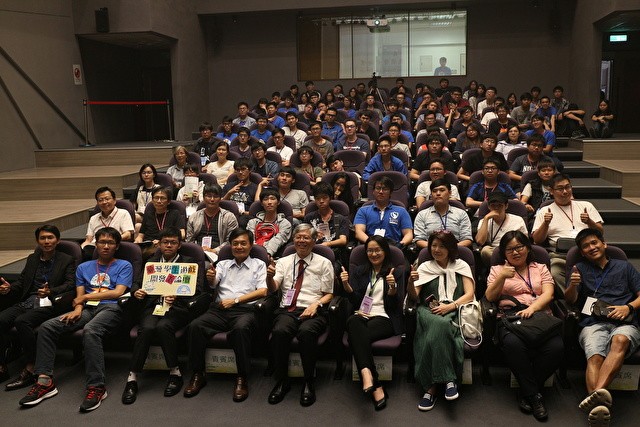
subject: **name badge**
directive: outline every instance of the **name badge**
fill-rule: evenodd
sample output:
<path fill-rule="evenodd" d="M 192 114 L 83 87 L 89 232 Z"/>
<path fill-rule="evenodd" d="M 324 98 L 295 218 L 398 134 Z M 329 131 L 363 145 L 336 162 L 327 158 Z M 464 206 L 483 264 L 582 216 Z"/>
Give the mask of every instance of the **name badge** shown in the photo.
<path fill-rule="evenodd" d="M 236 202 L 236 204 L 240 213 L 243 214 L 241 213 L 245 212 L 245 204 L 242 202 Z"/>
<path fill-rule="evenodd" d="M 587 297 L 587 298 L 581 312 L 581 313 L 591 317 L 592 314 L 592 306 L 596 303 L 597 299 L 593 297 Z"/>
<path fill-rule="evenodd" d="M 373 304 L 373 298 L 365 295 L 362 301 L 359 311 L 360 311 L 365 314 L 370 314 Z"/>
<path fill-rule="evenodd" d="M 163 304 L 156 304 L 156 305 L 153 311 L 152 315 L 157 316 L 164 316 L 168 310 L 168 306 L 166 306 Z"/>
<path fill-rule="evenodd" d="M 88 300 L 85 305 L 88 306 L 98 306 L 100 301 L 96 300 Z"/>
<path fill-rule="evenodd" d="M 201 246 L 211 248 L 212 242 L 212 236 L 204 236 L 202 239 L 202 241 Z"/>
<path fill-rule="evenodd" d="M 374 235 L 375 235 L 379 236 L 384 237 L 386 233 L 386 230 L 384 229 L 379 228 L 374 231 Z"/>
<path fill-rule="evenodd" d="M 285 292 L 284 300 L 283 305 L 287 307 L 291 305 L 292 303 L 295 292 L 295 289 L 290 289 Z"/>

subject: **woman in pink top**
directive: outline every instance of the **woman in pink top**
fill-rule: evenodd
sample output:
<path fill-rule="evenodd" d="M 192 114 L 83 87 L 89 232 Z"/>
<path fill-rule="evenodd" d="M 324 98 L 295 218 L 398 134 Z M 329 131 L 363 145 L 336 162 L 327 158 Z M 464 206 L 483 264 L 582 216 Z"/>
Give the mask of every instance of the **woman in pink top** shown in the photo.
<path fill-rule="evenodd" d="M 507 310 L 513 303 L 507 300 L 501 300 L 501 295 L 509 295 L 528 307 L 515 313 L 523 318 L 529 318 L 537 311 L 549 311 L 548 305 L 554 298 L 554 281 L 546 265 L 534 262 L 531 243 L 528 237 L 520 231 L 508 231 L 501 239 L 499 249 L 500 256 L 506 260 L 504 264 L 492 266 L 487 282 L 486 298 L 493 302 L 499 302 L 501 308 Z M 533 348 L 498 322 L 496 336 L 510 368 L 520 385 L 521 397 L 519 401 L 520 409 L 526 413 L 532 413 L 537 420 L 545 420 L 548 415 L 541 393 L 545 380 L 558 368 L 563 355 L 563 342 L 560 336 L 553 337 Z"/>

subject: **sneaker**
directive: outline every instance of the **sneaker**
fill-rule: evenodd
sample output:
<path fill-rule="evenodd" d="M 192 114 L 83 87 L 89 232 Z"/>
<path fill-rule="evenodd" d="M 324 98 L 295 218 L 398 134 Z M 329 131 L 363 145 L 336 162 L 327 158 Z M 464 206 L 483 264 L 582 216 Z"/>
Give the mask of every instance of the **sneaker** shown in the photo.
<path fill-rule="evenodd" d="M 37 382 L 32 386 L 30 390 L 25 397 L 20 400 L 19 403 L 22 406 L 34 406 L 38 404 L 43 400 L 54 396 L 59 393 L 52 378 L 48 385 L 44 385 Z"/>
<path fill-rule="evenodd" d="M 80 407 L 80 412 L 88 412 L 97 409 L 100 405 L 102 400 L 104 400 L 108 395 L 105 387 L 101 387 L 89 386 L 87 390 L 86 396 Z"/>
<path fill-rule="evenodd" d="M 597 406 L 591 410 L 588 417 L 589 427 L 608 427 L 611 419 L 611 415 L 609 409 L 605 406 Z"/>
<path fill-rule="evenodd" d="M 430 411 L 435 405 L 436 400 L 435 396 L 434 396 L 429 393 L 425 393 L 419 402 L 418 407 L 419 411 Z"/>
<path fill-rule="evenodd" d="M 604 389 L 597 389 L 583 400 L 579 405 L 579 408 L 585 412 L 590 413 L 591 410 L 598 406 L 604 405 L 609 409 L 612 405 L 612 399 L 611 395 L 608 390 Z"/>
<path fill-rule="evenodd" d="M 445 391 L 445 399 L 450 401 L 453 400 L 457 399 L 459 396 L 458 390 L 457 386 L 455 382 L 449 382 L 446 384 Z"/>

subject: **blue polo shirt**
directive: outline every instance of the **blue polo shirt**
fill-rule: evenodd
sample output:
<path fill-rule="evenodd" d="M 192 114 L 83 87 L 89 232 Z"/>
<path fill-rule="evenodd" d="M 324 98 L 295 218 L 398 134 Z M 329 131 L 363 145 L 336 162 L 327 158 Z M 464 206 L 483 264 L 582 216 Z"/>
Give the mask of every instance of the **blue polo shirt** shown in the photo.
<path fill-rule="evenodd" d="M 405 208 L 390 203 L 384 210 L 382 217 L 381 211 L 374 202 L 373 204 L 362 206 L 357 212 L 354 220 L 354 224 L 363 224 L 367 227 L 365 233 L 369 236 L 375 235 L 377 230 L 381 229 L 385 230 L 384 237 L 392 241 L 397 243 L 402 240 L 402 230 L 414 228 L 409 214 Z"/>

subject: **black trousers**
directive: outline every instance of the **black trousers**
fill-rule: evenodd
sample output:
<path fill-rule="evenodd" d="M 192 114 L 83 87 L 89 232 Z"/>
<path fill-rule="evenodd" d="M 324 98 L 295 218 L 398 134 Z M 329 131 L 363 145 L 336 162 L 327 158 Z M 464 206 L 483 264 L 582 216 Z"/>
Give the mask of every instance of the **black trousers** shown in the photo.
<path fill-rule="evenodd" d="M 298 309 L 291 313 L 286 309 L 276 309 L 270 344 L 274 362 L 274 376 L 277 381 L 285 379 L 288 374 L 288 361 L 291 347 L 291 343 L 294 337 L 298 339 L 300 353 L 305 379 L 309 381 L 313 379 L 317 356 L 318 342 L 318 337 L 325 331 L 327 324 L 327 320 L 325 314 L 321 313 L 312 318 L 301 320 L 297 319 L 305 309 Z"/>
<path fill-rule="evenodd" d="M 0 364 L 6 364 L 6 353 L 9 343 L 9 332 L 12 327 L 16 327 L 22 349 L 22 353 L 25 363 L 31 363 L 35 362 L 36 350 L 36 335 L 35 328 L 45 321 L 55 316 L 56 312 L 54 307 L 30 308 L 22 308 L 18 303 L 0 312 Z"/>
<path fill-rule="evenodd" d="M 522 396 L 531 396 L 541 391 L 546 380 L 550 376 L 558 369 L 564 353 L 564 346 L 561 336 L 557 336 L 550 339 L 536 348 L 529 348 L 525 342 L 502 326 L 499 326 L 497 331 L 503 353 L 511 370 L 518 381 L 521 390 Z"/>
<path fill-rule="evenodd" d="M 359 375 L 362 369 L 367 368 L 371 370 L 374 380 L 377 380 L 378 374 L 376 370 L 372 352 L 371 343 L 378 340 L 390 337 L 394 334 L 393 326 L 391 320 L 388 318 L 377 316 L 368 319 L 354 314 L 348 318 L 346 327 L 348 335 L 349 345 L 357 366 Z"/>
<path fill-rule="evenodd" d="M 255 308 L 250 304 L 238 305 L 226 310 L 212 304 L 208 311 L 193 321 L 190 326 L 189 337 L 189 357 L 191 369 L 195 372 L 201 372 L 205 370 L 205 352 L 210 338 L 217 333 L 230 331 L 229 338 L 236 357 L 236 365 L 239 376 L 247 377 L 250 371 L 251 339 L 256 326 Z"/>
<path fill-rule="evenodd" d="M 133 347 L 130 368 L 131 372 L 141 372 L 149 350 L 154 338 L 158 340 L 163 352 L 167 366 L 173 368 L 178 366 L 178 348 L 175 333 L 188 324 L 190 319 L 188 311 L 184 309 L 178 309 L 172 308 L 167 311 L 164 316 L 155 316 L 152 314 L 154 307 L 149 307 L 144 310 L 139 324 L 138 335 Z"/>

